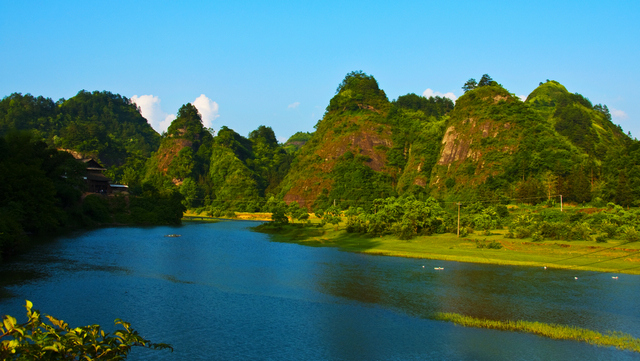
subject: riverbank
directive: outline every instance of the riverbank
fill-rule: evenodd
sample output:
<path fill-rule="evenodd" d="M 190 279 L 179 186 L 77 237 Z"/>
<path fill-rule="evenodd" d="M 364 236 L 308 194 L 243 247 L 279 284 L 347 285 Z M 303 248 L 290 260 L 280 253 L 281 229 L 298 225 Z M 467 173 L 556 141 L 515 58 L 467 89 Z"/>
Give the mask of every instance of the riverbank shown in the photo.
<path fill-rule="evenodd" d="M 547 240 L 540 242 L 534 242 L 529 238 L 519 239 L 505 238 L 506 230 L 493 230 L 491 235 L 471 234 L 466 237 L 458 238 L 456 234 L 447 233 L 422 236 L 409 240 L 400 240 L 390 235 L 375 237 L 347 232 L 343 229 L 328 225 L 323 227 L 316 225 L 289 224 L 279 229 L 274 229 L 268 226 L 256 227 L 257 231 L 271 234 L 274 241 L 285 242 L 318 247 L 336 247 L 345 251 L 377 255 L 491 264 L 542 267 L 549 269 L 567 269 L 613 273 L 640 274 L 640 242 L 629 243 L 622 240 L 611 240 L 606 243 L 599 243 L 592 241 L 563 241 Z M 500 248 L 487 248 L 490 244 Z"/>
<path fill-rule="evenodd" d="M 188 210 L 183 213 L 182 221 L 218 221 L 221 219 L 239 220 L 262 221 L 271 221 L 271 213 L 267 213 L 238 212 L 234 212 L 234 217 L 221 216 L 219 217 L 213 217 L 209 216 L 206 212 L 202 212 L 198 213 L 192 210 Z"/>

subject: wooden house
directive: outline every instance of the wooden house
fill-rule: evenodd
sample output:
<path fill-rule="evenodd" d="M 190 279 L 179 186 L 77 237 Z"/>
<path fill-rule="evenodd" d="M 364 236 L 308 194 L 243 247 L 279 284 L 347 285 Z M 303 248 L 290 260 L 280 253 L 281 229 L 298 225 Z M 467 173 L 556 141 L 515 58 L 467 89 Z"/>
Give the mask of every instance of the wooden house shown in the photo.
<path fill-rule="evenodd" d="M 110 185 L 110 179 L 102 174 L 106 169 L 95 160 L 91 158 L 79 160 L 87 165 L 87 172 L 85 178 L 88 188 L 89 192 L 105 194 L 109 194 L 112 192 Z"/>

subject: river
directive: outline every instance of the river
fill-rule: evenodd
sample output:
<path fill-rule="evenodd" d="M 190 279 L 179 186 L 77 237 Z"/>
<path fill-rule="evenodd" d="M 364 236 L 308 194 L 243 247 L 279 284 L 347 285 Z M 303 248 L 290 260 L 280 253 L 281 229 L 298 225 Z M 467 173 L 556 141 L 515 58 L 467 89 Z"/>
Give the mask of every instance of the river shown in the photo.
<path fill-rule="evenodd" d="M 557 341 L 529 334 L 463 327 L 427 318 L 435 312 L 455 312 L 472 316 L 506 320 L 527 320 L 573 325 L 600 331 L 617 330 L 640 338 L 639 275 L 620 275 L 615 281 L 610 274 L 524 267 L 502 266 L 376 256 L 343 252 L 333 248 L 318 248 L 270 241 L 269 236 L 250 231 L 255 222 L 225 221 L 217 223 L 188 223 L 181 227 L 109 228 L 95 230 L 47 242 L 15 260 L 0 265 L 0 312 L 25 321 L 24 299 L 32 300 L 36 309 L 62 319 L 73 326 L 99 324 L 108 330 L 114 330 L 113 319 L 122 318 L 151 341 L 171 343 L 175 352 L 134 349 L 129 360 L 615 360 L 639 359 L 637 353 L 593 346 L 573 341 Z M 176 233 L 182 237 L 164 237 Z"/>

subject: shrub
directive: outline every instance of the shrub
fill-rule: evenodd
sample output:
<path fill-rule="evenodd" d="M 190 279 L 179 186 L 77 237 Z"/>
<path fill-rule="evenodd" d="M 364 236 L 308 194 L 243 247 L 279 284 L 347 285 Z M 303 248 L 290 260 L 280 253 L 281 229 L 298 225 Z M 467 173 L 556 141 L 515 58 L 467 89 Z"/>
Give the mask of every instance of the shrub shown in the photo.
<path fill-rule="evenodd" d="M 223 214 L 222 210 L 216 207 L 211 207 L 208 213 L 210 217 L 219 217 Z"/>
<path fill-rule="evenodd" d="M 531 229 L 530 229 L 527 227 L 518 227 L 516 228 L 515 229 L 515 237 L 520 239 L 529 237 L 532 233 Z"/>
<path fill-rule="evenodd" d="M 542 221 L 538 226 L 538 231 L 541 236 L 554 239 L 561 239 L 565 232 L 567 225 L 566 223 L 558 222 L 552 222 Z"/>
<path fill-rule="evenodd" d="M 618 234 L 619 230 L 619 226 L 608 221 L 604 221 L 606 222 L 602 222 L 600 226 L 600 230 L 605 233 L 608 238 L 612 238 L 616 236 Z"/>
<path fill-rule="evenodd" d="M 501 205 L 496 206 L 496 211 L 499 217 L 501 218 L 505 218 L 509 216 L 509 212 L 507 207 L 506 206 L 501 204 Z"/>
<path fill-rule="evenodd" d="M 502 244 L 500 242 L 494 241 L 493 241 L 489 243 L 481 241 L 476 239 L 475 241 L 476 243 L 476 247 L 479 248 L 495 249 L 499 249 L 503 248 Z"/>
<path fill-rule="evenodd" d="M 590 240 L 591 229 L 590 229 L 586 223 L 578 223 L 569 229 L 568 240 Z"/>
<path fill-rule="evenodd" d="M 640 232 L 639 232 L 634 228 L 636 227 L 628 226 L 624 228 L 623 235 L 623 239 L 627 241 L 628 242 L 635 242 L 640 241 Z"/>
<path fill-rule="evenodd" d="M 607 243 L 607 239 L 606 236 L 602 235 L 598 236 L 595 239 L 597 243 Z"/>
<path fill-rule="evenodd" d="M 99 195 L 89 195 L 84 199 L 82 207 L 84 214 L 88 216 L 92 220 L 100 223 L 109 222 L 111 217 L 109 207 L 107 200 L 103 197 Z"/>
<path fill-rule="evenodd" d="M 72 328 L 63 321 L 50 316 L 46 316 L 51 325 L 42 321 L 40 311 L 33 310 L 31 301 L 26 301 L 28 322 L 24 324 L 18 324 L 14 317 L 6 315 L 0 328 L 0 338 L 10 338 L 0 343 L 0 359 L 7 360 L 124 360 L 133 347 L 145 347 L 155 349 L 172 349 L 169 344 L 153 343 L 139 335 L 130 324 L 118 319 L 115 320 L 116 325 L 121 325 L 124 329 L 116 330 L 113 335 L 103 332 L 99 325 L 95 325 Z"/>
<path fill-rule="evenodd" d="M 502 244 L 501 243 L 496 241 L 493 241 L 487 245 L 487 248 L 492 249 L 499 249 L 503 248 Z"/>
<path fill-rule="evenodd" d="M 591 202 L 591 204 L 595 207 L 601 208 L 605 207 L 605 202 L 599 197 L 595 197 Z"/>
<path fill-rule="evenodd" d="M 539 232 L 534 232 L 532 235 L 532 241 L 535 242 L 540 242 L 544 240 L 544 239 L 543 235 Z"/>
<path fill-rule="evenodd" d="M 577 212 L 575 213 L 570 215 L 569 218 L 569 222 L 578 222 L 582 220 L 585 215 L 586 214 L 581 212 Z"/>

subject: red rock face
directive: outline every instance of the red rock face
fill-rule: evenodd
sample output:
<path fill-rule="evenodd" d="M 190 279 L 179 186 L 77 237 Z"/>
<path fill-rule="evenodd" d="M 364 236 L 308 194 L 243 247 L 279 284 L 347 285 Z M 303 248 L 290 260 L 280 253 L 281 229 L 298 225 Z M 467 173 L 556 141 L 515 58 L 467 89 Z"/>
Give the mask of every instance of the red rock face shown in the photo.
<path fill-rule="evenodd" d="M 333 182 L 329 175 L 333 170 L 339 158 L 349 151 L 356 156 L 361 155 L 369 159 L 363 164 L 378 172 L 385 172 L 390 174 L 395 170 L 386 168 L 387 159 L 386 151 L 393 146 L 390 132 L 387 126 L 369 120 L 365 117 L 356 116 L 339 119 L 334 119 L 331 129 L 325 129 L 321 143 L 312 154 L 306 156 L 306 166 L 304 174 L 298 174 L 292 186 L 287 192 L 284 197 L 285 202 L 290 203 L 294 201 L 305 207 L 311 207 L 317 197 L 322 193 L 323 189 L 331 190 Z M 355 131 L 349 129 L 356 127 Z"/>
<path fill-rule="evenodd" d="M 170 165 L 172 161 L 183 148 L 192 146 L 193 142 L 189 140 L 180 138 L 175 138 L 170 140 L 170 146 L 162 147 L 158 152 L 156 156 L 158 159 L 158 170 L 164 174 L 166 174 Z"/>

